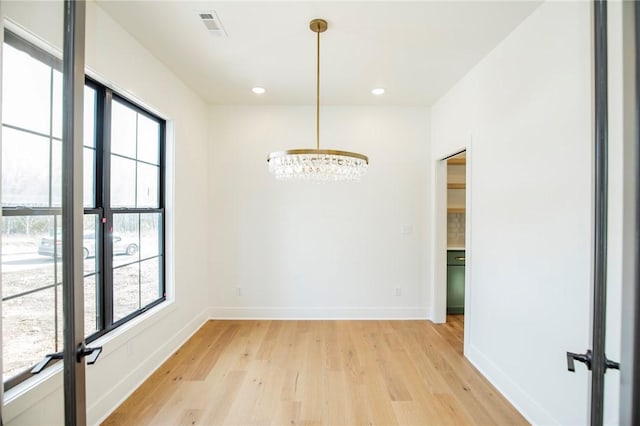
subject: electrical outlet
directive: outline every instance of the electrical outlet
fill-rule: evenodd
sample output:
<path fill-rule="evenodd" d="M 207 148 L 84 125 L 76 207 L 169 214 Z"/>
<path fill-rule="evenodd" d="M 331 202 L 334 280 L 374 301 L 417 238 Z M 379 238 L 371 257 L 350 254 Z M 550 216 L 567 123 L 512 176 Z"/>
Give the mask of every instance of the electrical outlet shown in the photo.
<path fill-rule="evenodd" d="M 396 288 L 395 289 L 395 296 L 402 296 L 402 288 L 398 287 Z"/>
<path fill-rule="evenodd" d="M 241 287 L 238 287 L 236 288 L 237 296 L 242 296 L 242 289 Z"/>

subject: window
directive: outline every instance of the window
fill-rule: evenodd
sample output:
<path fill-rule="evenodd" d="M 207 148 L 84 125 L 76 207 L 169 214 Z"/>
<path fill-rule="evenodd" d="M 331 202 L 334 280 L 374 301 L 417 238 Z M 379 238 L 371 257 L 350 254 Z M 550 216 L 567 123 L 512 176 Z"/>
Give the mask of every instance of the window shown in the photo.
<path fill-rule="evenodd" d="M 61 64 L 59 60 L 6 30 L 3 50 L 2 151 L 2 234 L 3 374 L 6 389 L 31 376 L 30 369 L 48 353 L 61 351 L 63 342 L 61 241 L 62 159 L 62 85 Z M 159 118 L 95 81 L 87 79 L 84 96 L 84 225 L 83 248 L 84 262 L 85 332 L 87 341 L 93 340 L 165 300 L 164 269 L 164 222 L 164 152 L 165 122 Z"/>
<path fill-rule="evenodd" d="M 108 161 L 110 165 L 109 194 L 111 208 L 107 212 L 113 227 L 112 239 L 113 311 L 113 321 L 118 322 L 137 312 L 144 307 L 163 297 L 163 290 L 157 284 L 162 278 L 158 273 L 163 270 L 162 230 L 163 212 L 161 208 L 161 153 L 159 141 L 163 134 L 163 125 L 158 119 L 120 98 L 114 97 L 111 103 L 110 154 Z"/>

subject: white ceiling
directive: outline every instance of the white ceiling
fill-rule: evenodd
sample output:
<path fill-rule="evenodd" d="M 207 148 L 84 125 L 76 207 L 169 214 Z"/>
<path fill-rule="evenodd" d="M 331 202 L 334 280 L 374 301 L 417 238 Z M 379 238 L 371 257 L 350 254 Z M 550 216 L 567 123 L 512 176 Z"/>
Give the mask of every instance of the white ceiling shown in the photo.
<path fill-rule="evenodd" d="M 482 1 L 352 2 L 303 1 L 291 2 L 199 1 L 101 1 L 97 3 L 182 80 L 211 104 L 279 104 L 284 105 L 313 104 L 315 100 L 315 34 L 307 26 L 312 18 L 324 18 L 330 27 L 321 37 L 321 103 L 336 105 L 429 105 L 442 95 L 533 11 L 541 2 L 517 1 L 486 2 Z M 206 30 L 197 12 L 215 10 L 227 33 L 227 37 L 213 36 Z M 260 96 L 251 93 L 252 86 L 264 86 L 268 92 Z M 384 87 L 387 93 L 377 97 L 369 93 L 373 87 Z"/>

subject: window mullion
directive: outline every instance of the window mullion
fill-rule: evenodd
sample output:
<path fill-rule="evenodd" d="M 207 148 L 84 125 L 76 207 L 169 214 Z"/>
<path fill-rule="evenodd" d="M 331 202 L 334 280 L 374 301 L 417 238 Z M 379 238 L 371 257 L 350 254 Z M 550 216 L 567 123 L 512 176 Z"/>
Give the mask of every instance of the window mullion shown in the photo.
<path fill-rule="evenodd" d="M 159 203 L 158 207 L 162 210 L 160 229 L 160 235 L 161 255 L 160 274 L 161 298 L 167 298 L 166 277 L 166 213 L 165 209 L 166 205 L 166 173 L 167 167 L 166 158 L 166 122 L 162 122 L 160 126 L 159 139 L 159 160 L 160 166 L 159 175 L 159 192 L 158 197 Z"/>
<path fill-rule="evenodd" d="M 54 69 L 50 67 L 49 76 L 49 131 L 48 138 L 49 144 L 48 191 L 48 207 L 53 207 L 54 194 L 53 193 L 53 171 L 54 167 L 53 160 L 54 143 L 53 138 L 54 86 Z M 58 269 L 57 240 L 58 236 L 57 229 L 58 216 L 55 214 L 53 223 L 54 245 L 54 264 L 53 271 L 54 279 L 53 283 L 54 301 L 53 319 L 54 325 L 54 352 L 61 350 L 59 338 L 59 329 L 61 325 L 58 316 L 58 305 L 62 302 L 58 297 L 58 283 L 62 281 L 62 277 L 58 277 Z"/>
<path fill-rule="evenodd" d="M 49 133 L 48 137 L 49 141 L 49 165 L 48 188 L 48 203 L 49 207 L 53 206 L 53 138 L 53 109 L 54 107 L 53 102 L 54 80 L 54 72 L 53 68 L 50 69 L 49 102 Z M 56 341 L 56 351 L 57 349 L 57 339 Z M 57 327 L 56 329 L 56 337 L 57 335 Z"/>
<path fill-rule="evenodd" d="M 105 207 L 103 196 L 104 163 L 103 158 L 105 108 L 106 101 L 104 87 L 95 85 L 89 80 L 85 79 L 87 84 L 96 91 L 96 101 L 94 114 L 94 153 L 95 157 L 94 182 L 94 197 L 93 204 L 95 208 L 92 213 L 97 214 L 99 224 L 95 229 L 97 245 L 95 256 L 95 267 L 98 272 L 95 276 L 95 281 L 96 289 L 95 293 L 96 321 L 96 332 L 101 333 L 106 329 L 104 302 L 105 284 L 104 241 L 103 220 L 106 216 Z"/>
<path fill-rule="evenodd" d="M 103 209 L 103 216 L 101 219 L 100 236 L 101 248 L 100 252 L 102 269 L 101 290 L 102 302 L 100 305 L 102 316 L 102 329 L 106 330 L 110 329 L 113 323 L 113 248 L 112 241 L 113 219 L 113 213 L 111 209 L 111 192 L 110 188 L 111 176 L 111 158 L 110 154 L 111 148 L 111 115 L 113 95 L 112 90 L 104 89 L 104 98 L 102 104 L 103 110 L 100 116 L 103 120 L 98 120 L 102 138 L 101 143 L 101 147 L 97 144 L 97 150 L 101 156 L 101 171 L 100 175 L 101 183 L 100 188 L 101 194 L 101 201 Z"/>

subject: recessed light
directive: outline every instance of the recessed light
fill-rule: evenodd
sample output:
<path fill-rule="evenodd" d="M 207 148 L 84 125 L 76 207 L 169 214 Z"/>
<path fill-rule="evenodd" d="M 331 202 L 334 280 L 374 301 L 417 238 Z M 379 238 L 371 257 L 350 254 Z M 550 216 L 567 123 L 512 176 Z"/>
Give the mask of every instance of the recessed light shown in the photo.
<path fill-rule="evenodd" d="M 385 93 L 385 89 L 383 88 L 376 88 L 371 91 L 372 94 L 377 96 Z"/>
<path fill-rule="evenodd" d="M 258 94 L 264 94 L 266 91 L 266 89 L 262 87 L 254 87 L 251 89 L 253 93 Z"/>

